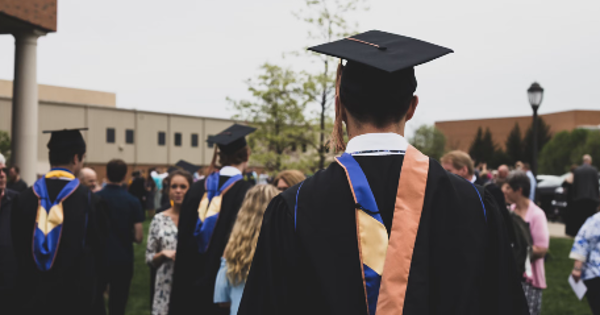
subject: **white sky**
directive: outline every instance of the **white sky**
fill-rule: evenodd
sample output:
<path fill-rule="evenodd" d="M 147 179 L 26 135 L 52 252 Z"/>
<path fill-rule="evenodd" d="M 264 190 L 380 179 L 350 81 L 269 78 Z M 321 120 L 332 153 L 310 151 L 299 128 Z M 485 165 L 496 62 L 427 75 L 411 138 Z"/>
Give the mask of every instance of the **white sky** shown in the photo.
<path fill-rule="evenodd" d="M 234 115 L 225 98 L 250 98 L 244 80 L 258 74 L 258 68 L 264 61 L 290 66 L 297 70 L 314 68 L 307 57 L 282 59 L 282 54 L 316 43 L 306 39 L 307 26 L 293 17 L 290 12 L 303 7 L 303 0 L 206 1 L 182 0 L 159 1 L 155 0 L 58 0 L 58 32 L 41 38 L 38 43 L 38 82 L 45 84 L 117 92 L 117 107 L 228 118 Z M 412 130 L 420 124 L 443 120 L 524 115 L 531 115 L 525 91 L 536 80 L 547 90 L 540 111 L 544 113 L 573 109 L 600 109 L 600 0 L 544 1 L 519 0 L 489 1 L 462 0 L 416 1 L 370 0 L 370 10 L 347 18 L 359 22 L 359 30 L 379 29 L 422 39 L 454 49 L 455 53 L 418 68 L 420 106 L 408 129 Z M 13 79 L 14 40 L 11 36 L 0 36 L 0 79 Z"/>

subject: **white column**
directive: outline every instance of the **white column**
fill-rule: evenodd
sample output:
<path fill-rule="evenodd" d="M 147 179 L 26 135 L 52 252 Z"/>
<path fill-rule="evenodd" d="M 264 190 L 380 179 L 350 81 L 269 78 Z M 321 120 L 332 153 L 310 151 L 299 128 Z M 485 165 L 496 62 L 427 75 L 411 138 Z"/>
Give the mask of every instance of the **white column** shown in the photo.
<path fill-rule="evenodd" d="M 37 40 L 40 35 L 32 31 L 24 33 L 14 34 L 15 38 L 15 69 L 13 91 L 12 124 L 12 130 L 11 141 L 12 145 L 11 156 L 12 162 L 20 167 L 21 177 L 26 181 L 28 185 L 32 185 L 36 179 L 36 174 L 38 157 L 37 153 L 38 127 L 38 96 L 37 73 Z"/>

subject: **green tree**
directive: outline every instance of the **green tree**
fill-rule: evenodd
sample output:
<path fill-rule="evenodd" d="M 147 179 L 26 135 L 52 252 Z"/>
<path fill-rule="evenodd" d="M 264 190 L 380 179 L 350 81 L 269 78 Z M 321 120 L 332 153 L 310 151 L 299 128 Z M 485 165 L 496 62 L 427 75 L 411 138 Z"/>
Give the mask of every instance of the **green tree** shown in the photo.
<path fill-rule="evenodd" d="M 518 161 L 523 160 L 523 141 L 519 125 L 517 122 L 511 131 L 505 143 L 506 151 L 505 151 L 508 158 L 509 159 L 505 162 L 510 165 L 514 165 Z"/>
<path fill-rule="evenodd" d="M 314 143 L 314 136 L 311 132 L 311 127 L 307 122 L 304 113 L 306 106 L 306 100 L 302 91 L 302 81 L 295 72 L 267 63 L 260 67 L 262 72 L 256 79 L 247 81 L 248 89 L 254 97 L 254 101 L 244 100 L 237 101 L 228 99 L 238 113 L 233 118 L 247 121 L 259 128 L 249 138 L 249 143 L 253 153 L 251 158 L 265 166 L 270 170 L 278 172 L 285 169 L 293 149 Z"/>
<path fill-rule="evenodd" d="M 547 142 L 544 146 L 539 157 L 539 174 L 561 175 L 568 171 L 571 165 L 581 163 L 581 158 L 585 149 L 590 131 L 585 129 L 576 129 L 571 132 L 567 131 L 563 131 L 558 133 Z M 593 145 L 594 140 L 590 140 L 590 146 Z"/>
<path fill-rule="evenodd" d="M 5 131 L 0 131 L 0 153 L 6 158 L 7 162 L 10 158 L 11 143 L 9 134 Z"/>
<path fill-rule="evenodd" d="M 477 131 L 476 135 L 470 147 L 469 152 L 469 156 L 476 161 L 481 161 L 483 153 L 482 154 L 483 146 L 483 131 L 481 127 L 479 127 Z"/>
<path fill-rule="evenodd" d="M 294 16 L 309 25 L 308 38 L 313 42 L 330 42 L 337 39 L 349 36 L 353 32 L 357 25 L 351 26 L 343 16 L 360 9 L 360 5 L 364 0 L 331 1 L 325 0 L 305 0 L 305 9 L 294 12 Z M 322 65 L 322 70 L 313 74 L 309 74 L 309 79 L 304 91 L 311 103 L 316 103 L 320 106 L 316 114 L 316 120 L 319 127 L 318 132 L 318 169 L 324 169 L 327 151 L 326 147 L 328 142 L 325 138 L 327 134 L 331 134 L 332 124 L 328 123 L 329 117 L 335 97 L 335 86 L 336 62 L 334 58 L 319 54 L 310 53 L 311 58 L 318 58 L 318 62 Z"/>
<path fill-rule="evenodd" d="M 424 154 L 432 158 L 439 160 L 445 151 L 446 139 L 443 133 L 433 125 L 422 125 L 416 130 L 414 135 L 409 141 L 413 146 L 419 150 Z"/>
<path fill-rule="evenodd" d="M 550 126 L 546 124 L 544 120 L 540 117 L 538 117 L 538 130 L 537 134 L 538 152 L 538 161 L 539 163 L 540 153 L 547 142 L 548 143 L 552 139 L 552 135 L 550 131 Z M 531 124 L 525 134 L 523 141 L 523 160 L 530 163 L 532 162 L 533 146 L 533 129 Z"/>

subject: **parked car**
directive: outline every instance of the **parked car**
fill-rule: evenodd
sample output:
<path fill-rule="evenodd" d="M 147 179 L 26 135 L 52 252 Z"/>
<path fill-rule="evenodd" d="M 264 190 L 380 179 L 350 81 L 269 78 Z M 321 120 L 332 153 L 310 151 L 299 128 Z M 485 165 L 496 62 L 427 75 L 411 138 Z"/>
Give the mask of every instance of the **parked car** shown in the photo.
<path fill-rule="evenodd" d="M 560 221 L 566 207 L 566 197 L 563 190 L 562 185 L 569 173 L 567 173 L 560 176 L 550 175 L 539 175 L 536 177 L 538 182 L 536 192 L 536 202 L 545 212 L 548 219 L 552 221 Z"/>

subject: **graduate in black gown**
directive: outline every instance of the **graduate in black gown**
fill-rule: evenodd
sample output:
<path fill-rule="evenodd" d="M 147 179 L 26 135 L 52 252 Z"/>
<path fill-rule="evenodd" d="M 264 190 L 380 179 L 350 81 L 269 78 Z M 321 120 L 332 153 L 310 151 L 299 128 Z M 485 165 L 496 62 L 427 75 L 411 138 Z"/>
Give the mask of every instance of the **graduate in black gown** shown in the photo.
<path fill-rule="evenodd" d="M 102 201 L 85 186 L 79 183 L 78 174 L 82 167 L 86 146 L 79 130 L 53 131 L 48 145 L 51 170 L 16 198 L 12 210 L 12 238 L 18 265 L 18 271 L 15 291 L 17 314 L 104 314 L 102 292 L 99 286 L 104 256 L 107 233 L 107 219 Z"/>
<path fill-rule="evenodd" d="M 219 170 L 192 185 L 186 196 L 182 206 L 178 229 L 178 240 L 169 311 L 170 315 L 187 314 L 200 314 L 205 315 L 218 314 L 221 310 L 213 301 L 214 286 L 222 255 L 246 192 L 251 188 L 251 184 L 243 180 L 243 174 L 248 162 L 250 151 L 245 139 L 246 135 L 254 131 L 254 128 L 235 124 L 216 136 L 209 137 L 208 141 L 217 144 L 211 167 Z M 216 165 L 217 155 L 220 163 Z"/>
<path fill-rule="evenodd" d="M 425 156 L 409 144 L 403 136 L 405 123 L 414 115 L 418 101 L 413 67 L 451 52 L 451 50 L 414 39 L 378 31 L 372 31 L 310 49 L 347 60 L 346 66 L 339 65 L 336 99 L 336 121 L 332 138 L 338 150 L 346 150 L 328 168 L 284 192 L 273 200 L 266 211 L 255 255 L 238 315 L 311 314 L 376 315 L 462 314 L 527 314 L 527 307 L 502 218 L 492 196 L 481 187 L 445 171 L 438 162 Z M 346 125 L 349 142 L 344 146 L 342 122 Z"/>

